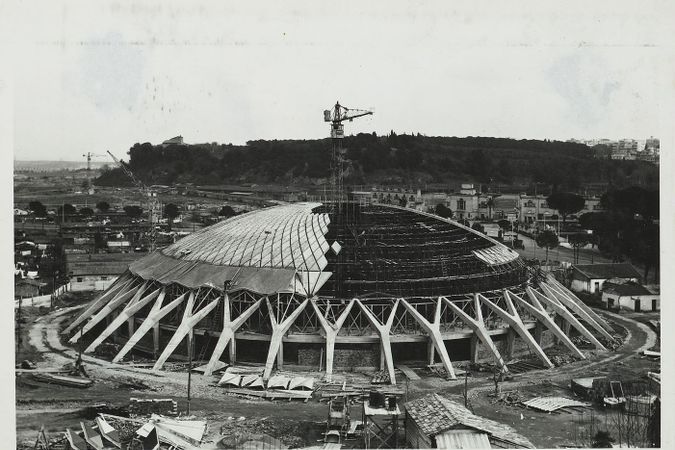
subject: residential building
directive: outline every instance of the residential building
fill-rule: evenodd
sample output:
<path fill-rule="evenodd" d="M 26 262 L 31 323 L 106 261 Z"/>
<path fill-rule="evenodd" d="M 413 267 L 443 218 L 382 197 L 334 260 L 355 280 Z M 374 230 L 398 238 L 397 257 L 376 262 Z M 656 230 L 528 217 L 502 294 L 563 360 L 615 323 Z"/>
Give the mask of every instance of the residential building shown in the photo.
<path fill-rule="evenodd" d="M 479 209 L 480 197 L 473 184 L 462 184 L 461 187 L 460 192 L 454 193 L 448 195 L 448 206 L 453 212 L 453 219 L 465 219 L 472 220 L 479 217 Z"/>
<path fill-rule="evenodd" d="M 638 283 L 630 281 L 626 282 L 621 279 L 609 279 L 604 284 L 602 294 L 602 303 L 609 309 L 628 310 L 637 312 L 644 311 L 660 311 L 660 296 L 658 292 L 654 292 L 646 287 Z"/>
<path fill-rule="evenodd" d="M 405 403 L 406 415 L 405 424 L 406 440 L 411 448 L 433 448 L 446 449 L 469 448 L 535 448 L 532 443 L 509 426 L 471 413 L 466 407 L 434 393 L 409 402 Z"/>
<path fill-rule="evenodd" d="M 144 255 L 136 253 L 100 253 L 98 254 L 66 254 L 66 271 L 70 279 L 71 287 L 71 291 L 103 290 L 107 289 L 119 276 L 127 270 L 129 264 Z"/>
<path fill-rule="evenodd" d="M 518 205 L 518 219 L 520 223 L 527 225 L 533 228 L 542 229 L 547 225 L 557 227 L 562 220 L 557 210 L 550 207 L 547 202 L 547 196 L 543 195 L 521 195 Z M 577 213 L 566 217 L 566 222 L 573 222 L 580 216 L 589 212 L 597 212 L 602 210 L 600 198 L 595 196 L 585 197 L 584 208 Z"/>
<path fill-rule="evenodd" d="M 166 140 L 161 143 L 162 147 L 165 147 L 171 145 L 184 145 L 184 141 L 183 137 L 179 135 L 179 136 L 174 137 Z"/>
<path fill-rule="evenodd" d="M 571 281 L 572 279 L 571 288 L 573 291 L 590 293 L 602 292 L 604 283 L 608 280 L 613 279 L 619 279 L 625 282 L 629 281 L 639 283 L 640 279 L 640 274 L 630 263 L 609 263 L 607 264 L 578 264 L 572 266 Z"/>
<path fill-rule="evenodd" d="M 633 139 L 623 139 L 613 143 L 609 145 L 612 149 L 611 159 L 616 160 L 635 160 L 638 152 L 638 142 Z"/>
<path fill-rule="evenodd" d="M 29 278 L 23 278 L 21 279 L 15 279 L 15 283 L 14 296 L 15 299 L 24 298 L 30 298 L 38 296 L 42 294 L 44 289 L 48 284 L 37 280 Z"/>

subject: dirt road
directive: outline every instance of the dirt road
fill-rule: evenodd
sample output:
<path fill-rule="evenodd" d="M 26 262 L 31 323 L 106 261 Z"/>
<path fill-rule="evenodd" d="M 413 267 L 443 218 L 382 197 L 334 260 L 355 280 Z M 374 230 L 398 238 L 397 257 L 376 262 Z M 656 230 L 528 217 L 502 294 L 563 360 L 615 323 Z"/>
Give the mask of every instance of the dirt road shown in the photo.
<path fill-rule="evenodd" d="M 85 390 L 60 386 L 56 388 L 30 379 L 29 375 L 17 376 L 17 432 L 19 440 L 33 441 L 41 425 L 45 424 L 48 433 L 56 434 L 84 419 L 87 414 L 85 406 L 103 402 L 114 405 L 125 405 L 131 397 L 156 398 L 172 398 L 179 403 L 179 410 L 186 410 L 187 374 L 182 372 L 156 372 L 123 364 L 115 364 L 84 354 L 83 360 L 90 375 L 95 381 L 92 387 Z M 326 405 L 315 401 L 306 403 L 270 402 L 263 400 L 249 400 L 227 395 L 224 390 L 216 386 L 217 376 L 207 377 L 193 374 L 191 412 L 207 419 L 215 430 L 241 417 L 245 418 L 239 427 L 254 427 L 265 430 L 273 436 L 286 435 L 286 442 L 298 445 L 315 445 L 322 427 L 316 424 L 325 420 Z M 566 389 L 571 378 L 610 373 L 614 370 L 644 372 L 652 361 L 645 361 L 636 356 L 637 352 L 653 346 L 657 340 L 656 334 L 647 326 L 628 317 L 602 312 L 609 319 L 628 329 L 626 340 L 618 351 L 610 353 L 588 352 L 589 359 L 552 369 L 525 373 L 514 376 L 513 380 L 502 383 L 502 391 L 520 390 L 531 395 L 548 392 L 559 392 L 566 397 L 571 395 Z M 550 447 L 570 441 L 569 437 L 574 423 L 570 417 L 548 415 L 492 403 L 487 395 L 493 388 L 492 376 L 487 374 L 477 374 L 469 380 L 469 394 L 476 413 L 511 425 L 538 445 Z M 41 317 L 27 328 L 29 344 L 43 356 L 37 367 L 54 368 L 76 360 L 78 352 L 63 345 L 58 334 L 62 324 L 76 313 L 77 307 L 62 309 Z M 436 377 L 424 377 L 419 381 L 407 384 L 408 400 L 432 392 L 440 392 L 460 399 L 464 384 L 462 380 L 448 382 Z"/>

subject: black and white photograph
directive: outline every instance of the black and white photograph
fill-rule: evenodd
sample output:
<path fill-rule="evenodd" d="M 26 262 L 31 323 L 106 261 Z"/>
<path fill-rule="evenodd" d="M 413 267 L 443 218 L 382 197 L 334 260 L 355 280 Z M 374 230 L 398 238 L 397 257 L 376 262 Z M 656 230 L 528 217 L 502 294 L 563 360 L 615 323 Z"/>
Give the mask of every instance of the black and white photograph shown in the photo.
<path fill-rule="evenodd" d="M 27 450 L 358 449 L 666 448 L 675 441 L 667 426 L 673 391 L 668 382 L 668 350 L 662 362 L 662 315 L 667 323 L 674 195 L 667 149 L 673 142 L 675 7 L 665 2 L 420 2 L 296 2 L 29 1 L 0 4 L 0 47 L 8 52 L 0 73 L 0 142 L 5 150 L 4 290 L 13 300 L 4 302 L 2 385 L 5 400 L 2 448 Z"/>

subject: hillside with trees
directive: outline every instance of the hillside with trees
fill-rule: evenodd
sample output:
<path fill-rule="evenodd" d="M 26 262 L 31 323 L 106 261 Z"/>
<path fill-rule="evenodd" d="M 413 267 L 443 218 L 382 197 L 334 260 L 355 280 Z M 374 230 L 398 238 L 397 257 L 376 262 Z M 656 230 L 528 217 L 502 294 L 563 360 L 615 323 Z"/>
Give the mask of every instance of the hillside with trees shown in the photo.
<path fill-rule="evenodd" d="M 620 187 L 633 185 L 658 186 L 658 167 L 642 161 L 618 161 L 594 158 L 593 152 L 586 145 L 556 141 L 477 137 L 432 137 L 392 132 L 386 136 L 362 133 L 344 138 L 346 179 L 347 184 L 364 184 L 419 185 L 427 183 L 445 183 L 451 180 L 472 181 L 476 183 L 544 183 L 559 189 L 574 191 L 583 183 L 601 182 Z M 308 185 L 325 183 L 329 176 L 331 147 L 330 139 L 313 140 L 255 140 L 241 146 L 228 144 L 171 145 L 133 144 L 128 153 L 129 166 L 138 177 L 149 184 L 167 184 L 189 182 L 198 184 L 249 183 L 266 183 L 290 185 Z M 105 170 L 95 182 L 99 185 L 130 185 L 120 169 Z"/>

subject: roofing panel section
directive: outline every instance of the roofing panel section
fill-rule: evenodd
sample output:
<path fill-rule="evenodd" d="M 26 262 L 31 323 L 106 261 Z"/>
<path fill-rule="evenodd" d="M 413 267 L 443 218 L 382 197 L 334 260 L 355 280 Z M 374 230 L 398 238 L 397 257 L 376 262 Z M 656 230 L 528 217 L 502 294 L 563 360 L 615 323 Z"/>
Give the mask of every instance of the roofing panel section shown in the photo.
<path fill-rule="evenodd" d="M 294 286 L 298 283 L 295 269 L 221 266 L 198 261 L 186 261 L 173 258 L 164 255 L 160 252 L 155 252 L 129 265 L 129 272 L 146 280 L 153 280 L 166 285 L 173 283 L 177 283 L 189 288 L 208 287 L 222 289 L 226 281 L 230 283 L 230 291 L 246 290 L 264 295 L 276 293 L 295 292 Z"/>
<path fill-rule="evenodd" d="M 578 264 L 573 266 L 578 272 L 589 279 L 599 279 L 622 278 L 640 278 L 640 274 L 631 264 L 625 263 L 608 263 L 606 264 Z"/>
<path fill-rule="evenodd" d="M 296 203 L 272 207 L 237 216 L 198 231 L 161 251 L 164 255 L 185 261 L 197 261 L 222 266 L 267 267 L 294 268 L 307 271 L 321 271 L 326 265 L 324 255 L 329 246 L 325 239 L 329 224 L 328 214 L 311 212 L 321 203 Z"/>
<path fill-rule="evenodd" d="M 621 296 L 642 296 L 655 295 L 651 292 L 645 287 L 637 283 L 631 282 L 622 283 L 618 284 L 608 282 L 603 285 L 603 292 L 609 294 L 615 294 Z"/>
<path fill-rule="evenodd" d="M 486 433 L 472 431 L 470 430 L 451 430 L 435 436 L 436 448 L 441 449 L 488 449 L 492 448 Z"/>

